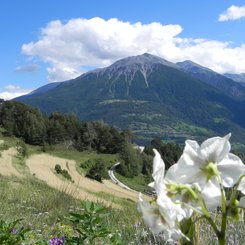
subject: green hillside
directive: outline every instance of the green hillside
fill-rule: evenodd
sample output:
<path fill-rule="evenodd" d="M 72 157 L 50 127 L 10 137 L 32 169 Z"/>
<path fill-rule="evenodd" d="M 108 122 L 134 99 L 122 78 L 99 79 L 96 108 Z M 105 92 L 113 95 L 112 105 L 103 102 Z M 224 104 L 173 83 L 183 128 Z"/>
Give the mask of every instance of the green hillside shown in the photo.
<path fill-rule="evenodd" d="M 174 64 L 161 62 L 154 56 L 147 54 L 141 56 L 130 57 L 120 61 L 106 68 L 93 71 L 85 74 L 68 82 L 63 83 L 50 90 L 45 93 L 22 97 L 16 99 L 36 107 L 47 113 L 58 111 L 64 113 L 74 112 L 82 120 L 102 120 L 114 126 L 124 129 L 131 129 L 137 137 L 137 141 L 141 143 L 149 142 L 155 135 L 165 140 L 174 140 L 181 143 L 187 138 L 202 139 L 209 136 L 218 134 L 222 135 L 232 131 L 233 137 L 237 142 L 244 143 L 245 133 L 244 127 L 245 123 L 243 104 L 223 94 L 215 88 L 199 80 L 176 68 Z"/>

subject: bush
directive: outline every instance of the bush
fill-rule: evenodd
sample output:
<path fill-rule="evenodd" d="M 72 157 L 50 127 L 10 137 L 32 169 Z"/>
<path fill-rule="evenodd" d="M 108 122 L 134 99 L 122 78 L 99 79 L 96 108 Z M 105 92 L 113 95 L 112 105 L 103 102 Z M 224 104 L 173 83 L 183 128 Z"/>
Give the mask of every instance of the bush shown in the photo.
<path fill-rule="evenodd" d="M 112 233 L 105 222 L 105 217 L 110 215 L 109 211 L 98 204 L 88 201 L 83 204 L 83 213 L 70 213 L 70 218 L 68 219 L 72 222 L 74 229 L 77 233 L 75 236 L 66 237 L 67 244 L 102 244 L 102 239 L 103 240 L 108 242 L 103 244 L 111 244 L 118 245 L 122 244 L 119 237 L 117 233 Z"/>
<path fill-rule="evenodd" d="M 72 181 L 72 177 L 70 175 L 67 170 L 61 168 L 61 167 L 58 163 L 57 165 L 56 163 L 55 168 L 56 173 L 61 175 L 65 178 L 71 181 Z"/>
<path fill-rule="evenodd" d="M 86 175 L 86 177 L 88 177 L 92 179 L 96 180 L 100 182 L 102 182 L 102 178 L 107 179 L 109 178 L 105 162 L 103 159 L 97 159 L 95 163 L 88 171 Z"/>
<path fill-rule="evenodd" d="M 61 166 L 58 164 L 55 165 L 55 170 L 57 174 L 60 174 L 62 171 Z"/>
<path fill-rule="evenodd" d="M 18 141 L 16 144 L 16 148 L 18 152 L 20 155 L 20 156 L 25 157 L 28 155 L 28 150 L 26 144 L 22 141 Z"/>

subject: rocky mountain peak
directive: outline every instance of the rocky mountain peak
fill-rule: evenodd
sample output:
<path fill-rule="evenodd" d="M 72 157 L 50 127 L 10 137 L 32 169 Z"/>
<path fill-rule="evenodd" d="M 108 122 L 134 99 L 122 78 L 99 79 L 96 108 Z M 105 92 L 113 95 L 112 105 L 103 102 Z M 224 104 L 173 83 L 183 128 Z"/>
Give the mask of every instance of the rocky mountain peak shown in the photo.
<path fill-rule="evenodd" d="M 127 68 L 138 66 L 136 67 L 149 67 L 155 64 L 160 64 L 171 67 L 177 68 L 175 64 L 168 61 L 164 59 L 148 53 L 143 53 L 145 54 L 124 58 L 116 62 L 109 67 L 107 68 L 110 69 L 116 69 L 124 67 L 128 67 Z"/>
<path fill-rule="evenodd" d="M 175 64 L 164 59 L 148 53 L 143 53 L 145 54 L 134 56 L 133 56 L 121 59 L 117 61 L 111 65 L 105 68 L 96 70 L 88 73 L 89 74 L 93 74 L 97 76 L 106 75 L 108 79 L 121 77 L 123 76 L 125 80 L 129 85 L 137 72 L 141 72 L 144 78 L 147 87 L 148 87 L 148 83 L 147 78 L 154 68 L 158 64 L 177 69 L 179 69 Z"/>

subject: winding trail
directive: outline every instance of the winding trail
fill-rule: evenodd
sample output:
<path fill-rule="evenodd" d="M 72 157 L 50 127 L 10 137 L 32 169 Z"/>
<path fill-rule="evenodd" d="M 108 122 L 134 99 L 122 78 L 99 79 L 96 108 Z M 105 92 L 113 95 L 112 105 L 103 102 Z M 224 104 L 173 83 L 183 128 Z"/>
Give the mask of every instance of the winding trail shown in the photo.
<path fill-rule="evenodd" d="M 108 174 L 112 181 L 117 184 L 123 188 L 124 188 L 130 191 L 136 193 L 140 193 L 138 192 L 137 191 L 132 189 L 126 185 L 122 183 L 122 182 L 118 180 L 114 174 L 114 168 L 119 165 L 120 165 L 120 162 L 119 162 L 115 164 L 109 169 L 111 170 L 108 170 Z"/>

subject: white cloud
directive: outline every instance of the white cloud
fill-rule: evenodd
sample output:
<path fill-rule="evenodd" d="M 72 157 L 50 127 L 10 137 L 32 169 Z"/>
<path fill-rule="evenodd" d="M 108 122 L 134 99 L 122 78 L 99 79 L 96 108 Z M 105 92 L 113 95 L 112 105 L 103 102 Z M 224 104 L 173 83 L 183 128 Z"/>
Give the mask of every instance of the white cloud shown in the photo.
<path fill-rule="evenodd" d="M 39 65 L 33 64 L 29 64 L 31 65 L 21 66 L 16 67 L 15 71 L 18 72 L 22 72 L 20 73 L 24 72 L 29 72 L 27 73 L 32 72 L 33 72 L 37 71 L 39 67 L 37 66 Z"/>
<path fill-rule="evenodd" d="M 182 61 L 188 59 L 215 70 L 221 73 L 227 72 L 234 73 L 245 72 L 245 44 L 237 47 L 231 47 L 228 42 L 222 42 L 214 40 L 185 38 L 179 37 L 183 30 L 180 25 L 164 25 L 155 22 L 147 24 L 143 24 L 139 22 L 135 23 L 124 22 L 117 19 L 112 19 L 106 20 L 97 17 L 90 19 L 72 19 L 65 23 L 58 20 L 51 22 L 41 30 L 41 35 L 38 41 L 25 44 L 22 47 L 22 52 L 29 56 L 37 57 L 48 64 L 47 72 L 49 80 L 53 82 L 65 80 L 76 77 L 85 71 L 88 66 L 97 67 L 103 67 L 110 64 L 118 59 L 129 56 L 141 54 L 146 52 L 157 55 L 173 62 Z"/>
<path fill-rule="evenodd" d="M 245 6 L 239 6 L 241 7 L 233 5 L 232 6 L 228 8 L 225 12 L 219 15 L 219 19 L 217 20 L 222 21 L 237 20 L 245 17 Z"/>
<path fill-rule="evenodd" d="M 2 89 L 0 89 L 0 98 L 5 100 L 9 100 L 14 98 L 17 97 L 27 94 L 31 92 L 32 91 L 28 89 L 24 89 L 18 86 L 12 85 L 8 85 L 6 86 Z"/>

